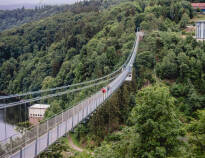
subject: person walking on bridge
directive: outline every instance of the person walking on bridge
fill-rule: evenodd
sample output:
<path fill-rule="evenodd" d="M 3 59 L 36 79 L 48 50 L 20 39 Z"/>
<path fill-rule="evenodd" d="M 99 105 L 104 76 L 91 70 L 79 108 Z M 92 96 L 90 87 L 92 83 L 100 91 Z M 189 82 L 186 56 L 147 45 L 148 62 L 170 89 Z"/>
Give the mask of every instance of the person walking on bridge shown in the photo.
<path fill-rule="evenodd" d="M 103 100 L 105 100 L 105 96 L 106 92 L 107 92 L 105 88 L 101 88 L 103 89 L 101 90 L 103 94 Z"/>
<path fill-rule="evenodd" d="M 110 85 L 107 86 L 107 90 L 108 96 L 111 89 Z"/>

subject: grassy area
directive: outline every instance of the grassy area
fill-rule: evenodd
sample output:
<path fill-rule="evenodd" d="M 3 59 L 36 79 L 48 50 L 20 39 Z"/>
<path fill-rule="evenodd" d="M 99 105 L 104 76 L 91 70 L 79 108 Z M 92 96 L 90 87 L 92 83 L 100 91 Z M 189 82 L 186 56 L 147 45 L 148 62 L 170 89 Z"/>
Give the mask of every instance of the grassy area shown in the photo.
<path fill-rule="evenodd" d="M 74 155 L 72 158 L 75 158 L 73 157 L 78 158 L 93 158 L 93 152 L 87 149 L 83 148 L 80 144 L 80 143 L 75 137 L 74 133 L 69 133 L 70 138 L 71 138 L 74 145 L 84 150 L 82 152 L 74 151 L 73 149 L 75 157 Z M 68 139 L 67 140 L 68 142 Z"/>
<path fill-rule="evenodd" d="M 73 144 L 82 149 L 83 149 L 82 155 L 83 153 L 83 156 L 86 152 L 89 156 L 91 153 L 93 153 L 93 151 L 87 148 L 83 147 L 82 146 L 80 143 L 75 137 L 74 133 L 69 133 L 69 135 L 71 138 L 73 142 Z M 89 152 L 90 154 L 88 154 Z"/>
<path fill-rule="evenodd" d="M 64 143 L 66 143 L 64 144 L 68 146 L 69 145 L 67 137 L 63 137 L 61 138 L 63 142 Z"/>
<path fill-rule="evenodd" d="M 69 136 L 70 136 L 72 140 L 75 145 L 81 148 L 81 146 L 78 140 L 75 138 L 74 133 L 71 133 L 70 131 Z"/>
<path fill-rule="evenodd" d="M 69 151 L 64 151 L 62 152 L 63 156 L 63 158 L 68 158 L 72 157 L 76 154 L 76 150 L 75 152 L 72 148 L 70 148 L 67 136 L 65 137 L 63 137 L 61 138 L 62 142 L 63 143 L 67 146 L 68 150 Z"/>

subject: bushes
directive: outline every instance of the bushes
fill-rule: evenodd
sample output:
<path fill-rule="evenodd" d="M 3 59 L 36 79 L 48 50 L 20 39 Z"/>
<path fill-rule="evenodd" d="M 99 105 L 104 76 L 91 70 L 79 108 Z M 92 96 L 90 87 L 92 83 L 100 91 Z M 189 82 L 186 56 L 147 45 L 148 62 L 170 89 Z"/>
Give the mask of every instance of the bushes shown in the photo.
<path fill-rule="evenodd" d="M 180 83 L 176 84 L 178 83 L 173 83 L 175 84 L 171 85 L 170 90 L 171 94 L 175 97 L 186 97 L 187 96 L 189 91 L 189 87 Z"/>
<path fill-rule="evenodd" d="M 173 52 L 169 53 L 167 56 L 166 55 L 163 59 L 161 63 L 157 63 L 156 68 L 156 74 L 162 79 L 175 79 L 177 78 L 179 73 L 178 72 L 178 66 L 176 62 L 176 57 L 174 53 Z"/>
<path fill-rule="evenodd" d="M 183 152 L 184 148 L 180 146 L 182 142 L 177 138 L 184 135 L 184 131 L 181 127 L 181 122 L 177 119 L 174 107 L 175 99 L 170 95 L 168 87 L 166 87 L 163 85 L 155 85 L 153 86 L 149 86 L 141 90 L 137 94 L 136 99 L 136 103 L 130 114 L 129 121 L 131 122 L 131 126 L 125 127 L 119 132 L 114 133 L 106 139 L 109 142 L 103 142 L 101 147 L 97 148 L 95 152 L 95 157 L 109 157 L 118 158 L 141 157 L 157 157 L 161 158 L 170 157 L 178 157 L 183 156 Z"/>
<path fill-rule="evenodd" d="M 194 157 L 198 157 L 200 158 L 204 157 L 205 153 L 204 149 L 205 145 L 205 123 L 204 125 L 205 119 L 205 111 L 203 110 L 201 110 L 197 112 L 197 118 L 192 120 L 190 124 L 186 127 L 188 127 L 188 131 L 191 132 L 190 138 L 189 140 L 190 144 L 194 145 L 193 146 L 192 151 L 194 153 L 192 153 Z"/>

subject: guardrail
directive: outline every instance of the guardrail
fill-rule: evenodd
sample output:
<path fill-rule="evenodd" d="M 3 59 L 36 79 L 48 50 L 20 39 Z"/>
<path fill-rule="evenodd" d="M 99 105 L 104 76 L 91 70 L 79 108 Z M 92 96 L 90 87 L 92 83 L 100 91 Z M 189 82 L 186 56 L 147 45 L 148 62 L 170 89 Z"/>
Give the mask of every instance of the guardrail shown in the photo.
<path fill-rule="evenodd" d="M 101 105 L 120 87 L 125 80 L 130 71 L 130 67 L 132 67 L 135 59 L 139 43 L 139 37 L 144 35 L 137 31 L 136 36 L 137 36 L 133 52 L 129 62 L 119 75 L 109 84 L 106 86 L 110 86 L 109 90 L 104 94 L 100 91 L 73 107 L 64 111 L 45 121 L 36 126 L 34 126 L 28 130 L 27 130 L 21 135 L 16 135 L 6 140 L 0 144 L 0 156 L 3 158 L 11 157 L 12 158 L 34 158 L 46 149 L 51 145 L 58 139 L 67 133 L 71 130 L 78 124 L 86 118 L 88 117 Z"/>

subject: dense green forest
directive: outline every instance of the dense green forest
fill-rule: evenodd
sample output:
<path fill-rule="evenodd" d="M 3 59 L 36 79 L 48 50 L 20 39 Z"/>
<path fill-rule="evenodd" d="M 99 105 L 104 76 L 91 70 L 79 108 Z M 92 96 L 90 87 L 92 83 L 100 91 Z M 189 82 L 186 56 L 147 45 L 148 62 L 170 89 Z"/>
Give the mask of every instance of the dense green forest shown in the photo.
<path fill-rule="evenodd" d="M 74 134 L 79 141 L 83 144 L 87 143 L 87 148 L 94 149 L 94 156 L 82 153 L 74 157 L 117 158 L 144 157 L 148 158 L 181 157 L 196 157 L 201 158 L 205 156 L 204 150 L 204 145 L 205 139 L 204 135 L 205 131 L 204 116 L 204 72 L 205 74 L 204 60 L 205 44 L 198 42 L 190 35 L 183 39 L 182 31 L 189 22 L 190 18 L 194 17 L 194 13 L 188 1 L 170 1 L 161 0 L 157 1 L 141 1 L 135 4 L 142 10 L 136 13 L 135 25 L 140 26 L 145 32 L 145 36 L 140 46 L 135 65 L 137 79 L 132 82 L 135 86 L 131 85 L 134 89 L 129 89 L 130 86 L 126 84 L 100 109 L 96 113 L 88 122 L 86 125 L 81 125 L 75 129 Z"/>
<path fill-rule="evenodd" d="M 10 10 L 0 10 L 0 31 L 1 31 L 12 28 L 13 27 L 22 25 L 22 24 L 34 21 L 39 20 L 46 17 L 51 16 L 58 13 L 63 12 L 65 12 L 70 7 L 65 5 L 66 6 L 45 6 L 37 7 L 34 9 L 25 9 L 24 7 L 20 9 Z"/>
<path fill-rule="evenodd" d="M 204 109 L 205 101 L 205 43 L 196 41 L 189 33 L 184 35 L 183 31 L 196 14 L 191 7 L 190 1 L 184 0 L 104 0 L 98 1 L 94 0 L 73 5 L 64 12 L 0 33 L 0 91 L 8 94 L 48 88 L 81 82 L 105 75 L 119 67 L 125 60 L 130 52 L 134 41 L 136 28 L 141 27 L 145 34 L 144 38 L 141 42 L 134 67 L 132 82 L 124 83 L 120 89 L 101 107 L 93 115 L 86 123 L 78 125 L 73 132 L 75 139 L 87 149 L 92 150 L 92 155 L 86 152 L 78 153 L 70 157 L 81 158 L 91 157 L 98 158 L 173 158 L 205 158 L 205 113 Z M 86 96 L 87 92 L 82 92 L 76 95 L 69 95 L 52 100 L 51 108 L 46 112 L 46 118 L 70 106 L 74 101 Z M 44 152 L 41 157 L 62 157 L 61 151 L 71 151 L 62 141 L 59 145 L 54 144 L 51 148 L 53 152 Z"/>
<path fill-rule="evenodd" d="M 76 83 L 105 75 L 119 67 L 125 60 L 130 52 L 134 41 L 135 35 L 134 13 L 135 7 L 132 3 L 127 3 L 111 9 L 102 9 L 117 3 L 116 1 L 107 3 L 107 2 L 90 1 L 72 5 L 68 11 L 35 22 L 26 24 L 18 28 L 16 28 L 6 31 L 0 33 L 0 90 L 7 94 L 18 93 L 35 90 L 48 88 Z M 58 99 L 58 101 L 52 101 L 53 107 L 48 114 L 48 117 L 71 105 L 72 96 L 69 95 L 63 99 Z M 116 16 L 121 9 L 121 14 Z M 122 10 L 121 7 L 125 8 Z"/>
<path fill-rule="evenodd" d="M 9 10 L 0 10 L 0 32 L 14 27 L 19 26 L 23 24 L 35 21 L 38 21 L 47 17 L 50 17 L 57 14 L 65 12 L 69 10 L 72 12 L 77 13 L 82 12 L 86 10 L 93 10 L 97 7 L 99 7 L 99 3 L 97 2 L 92 2 L 92 4 L 87 5 L 88 1 L 84 1 L 84 3 L 78 3 L 78 7 L 75 6 L 77 5 L 70 5 L 52 6 L 46 5 L 36 6 L 35 9 L 25 9 L 23 6 L 21 9 Z"/>
<path fill-rule="evenodd" d="M 194 157 L 201 158 L 205 156 L 204 149 L 205 135 L 205 124 L 201 122 L 205 119 L 204 110 L 204 84 L 204 76 L 205 70 L 204 63 L 205 47 L 204 43 L 196 41 L 193 37 L 189 35 L 184 39 L 182 35 L 181 30 L 189 23 L 189 19 L 194 17 L 194 13 L 187 1 L 173 1 L 159 0 L 157 1 L 144 1 L 145 11 L 137 15 L 141 27 L 145 32 L 145 36 L 143 40 L 140 44 L 140 49 L 137 56 L 136 62 L 137 78 L 136 82 L 138 90 L 135 99 L 135 103 L 134 107 L 129 114 L 125 127 L 110 134 L 106 137 L 99 147 L 95 149 L 95 157 L 113 158 L 138 157 L 148 158 L 181 157 Z M 134 105 L 130 104 L 130 108 Z"/>
<path fill-rule="evenodd" d="M 78 7 L 75 6 L 77 5 L 70 5 L 52 6 L 46 5 L 36 6 L 35 9 L 25 9 L 23 6 L 21 9 L 9 10 L 0 10 L 0 32 L 14 27 L 19 26 L 23 24 L 35 21 L 46 18 L 46 17 L 50 17 L 57 14 L 65 12 L 69 10 L 72 12 L 77 13 L 78 13 L 88 10 L 86 11 L 93 10 L 97 10 L 105 8 L 108 8 L 110 5 L 117 4 L 120 2 L 116 0 L 107 1 L 103 2 L 105 4 L 101 5 L 98 5 L 101 3 L 94 1 L 88 5 L 88 1 L 84 0 L 84 3 L 78 3 Z"/>

